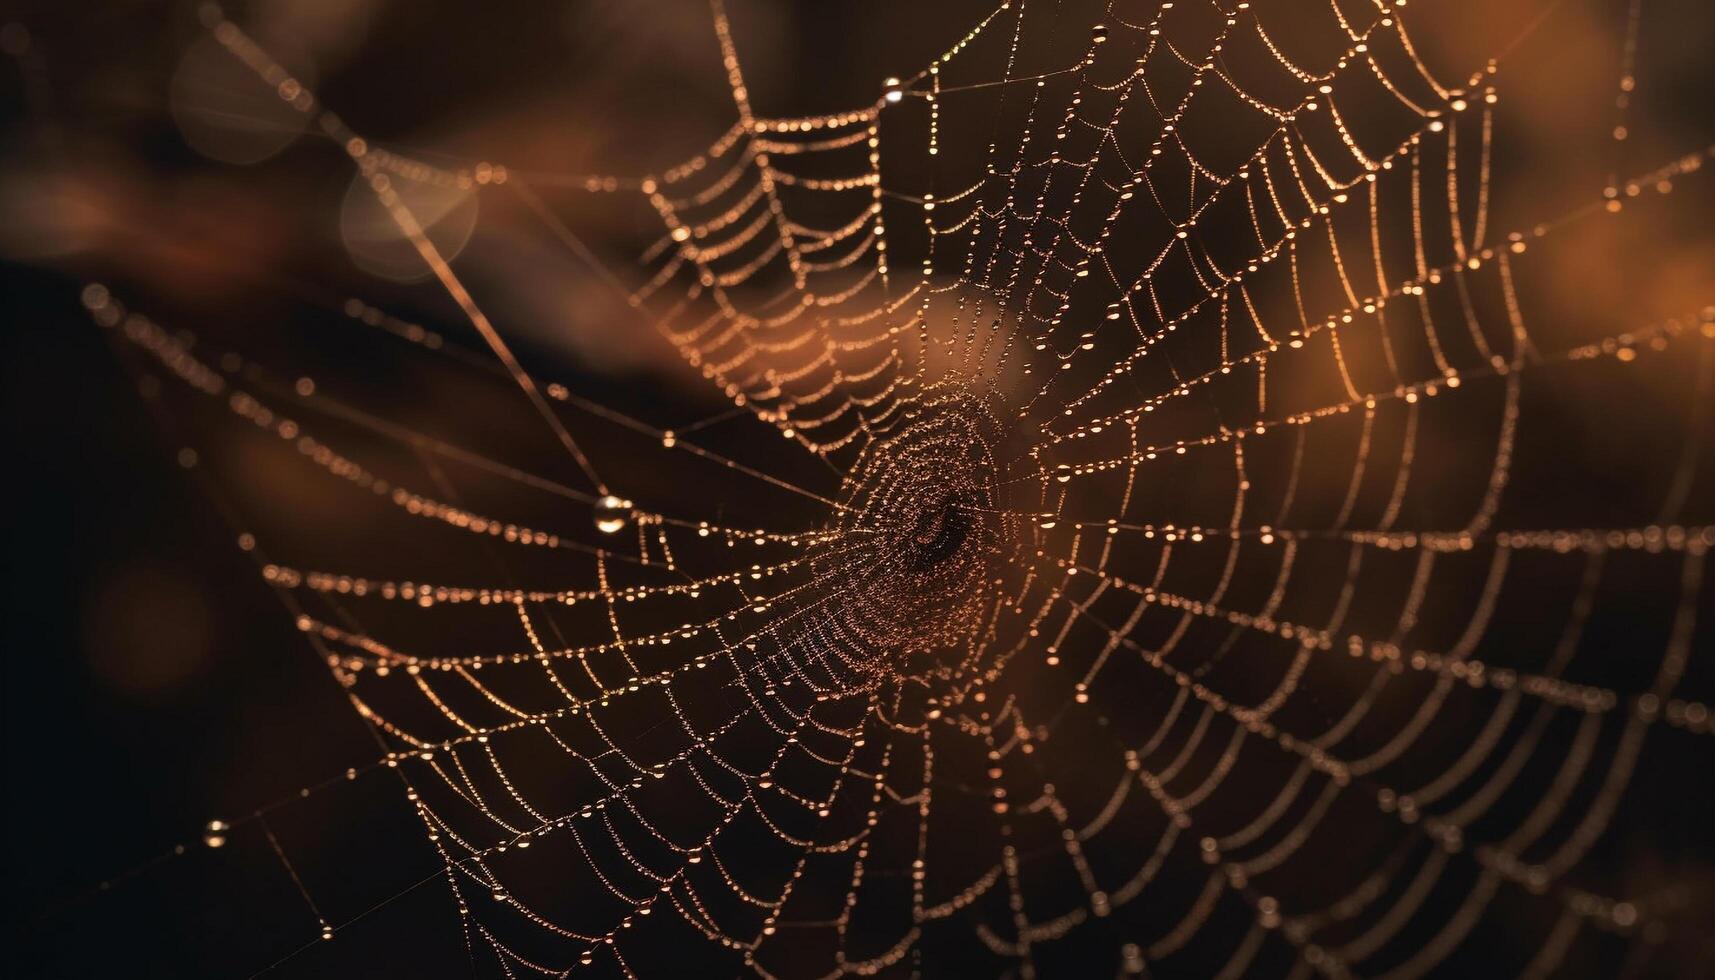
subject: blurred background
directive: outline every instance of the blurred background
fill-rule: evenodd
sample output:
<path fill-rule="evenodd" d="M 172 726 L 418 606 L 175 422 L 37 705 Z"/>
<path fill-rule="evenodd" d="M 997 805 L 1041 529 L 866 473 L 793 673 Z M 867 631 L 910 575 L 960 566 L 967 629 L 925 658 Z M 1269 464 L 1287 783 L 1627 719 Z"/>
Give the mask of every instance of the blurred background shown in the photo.
<path fill-rule="evenodd" d="M 274 370 L 283 389 L 304 374 L 345 401 L 579 486 L 579 476 L 487 362 L 419 357 L 408 345 L 480 350 L 480 342 L 360 184 L 345 154 L 209 38 L 195 3 L 43 1 L 0 5 L 0 291 L 10 504 L 4 650 L 7 956 L 24 976 L 247 976 L 294 949 L 307 931 L 303 902 L 255 833 L 212 852 L 197 840 L 210 817 L 237 814 L 373 764 L 377 746 L 233 541 L 234 529 L 210 501 L 184 434 L 163 428 L 79 300 L 92 280 L 169 329 L 195 328 L 203 351 L 237 350 Z M 597 264 L 627 277 L 661 225 L 635 194 L 585 192 L 589 180 L 657 172 L 700 151 L 730 128 L 735 115 L 706 6 L 683 0 L 589 0 L 452 5 L 383 0 L 254 0 L 226 12 L 374 145 L 455 171 L 492 160 L 529 179 L 593 252 L 571 250 L 516 198 L 463 186 L 413 185 L 409 201 L 536 375 L 664 429 L 724 418 L 728 405 L 615 291 Z M 1627 2 L 1459 2 L 1415 22 L 1431 62 L 1466 66 L 1557 7 L 1508 58 L 1498 125 L 1494 227 L 1520 228 L 1598 199 L 1611 174 L 1639 173 L 1710 145 L 1712 11 L 1705 0 L 1647 0 L 1627 139 L 1610 138 Z M 290 961 L 279 976 L 438 976 L 467 957 L 433 854 L 394 786 L 368 775 L 282 814 L 276 829 L 318 894 L 350 915 L 396 894 L 349 936 Z M 730 0 L 733 29 L 757 111 L 777 116 L 834 112 L 875 102 L 885 76 L 910 76 L 993 8 L 986 0 L 933 2 Z M 1688 185 L 1640 220 L 1553 253 L 1532 288 L 1533 322 L 1570 343 L 1591 323 L 1612 332 L 1705 308 L 1715 297 L 1711 194 Z M 1588 483 L 1526 485 L 1546 527 L 1598 525 L 1588 514 L 1640 511 L 1683 445 L 1709 432 L 1635 422 L 1685 408 L 1695 381 L 1665 364 L 1659 385 L 1618 396 L 1639 401 L 1536 437 L 1585 463 Z M 1679 746 L 1635 786 L 1608 862 L 1670 887 L 1686 922 L 1715 908 L 1707 747 Z M 279 528 L 316 528 L 313 546 L 354 555 L 395 548 L 422 567 L 456 559 L 387 534 L 276 462 L 256 456 L 228 464 L 293 501 Z M 693 485 L 731 520 L 812 520 L 815 512 L 723 483 L 719 470 L 630 468 L 628 495 L 681 501 Z M 708 425 L 708 446 L 825 493 L 839 481 L 801 454 L 783 458 L 771 431 L 747 416 Z M 596 459 L 642 459 L 650 448 L 622 429 L 583 417 L 570 424 Z M 1655 969 L 1708 976 L 1710 941 L 1692 931 L 1674 934 Z M 1632 627 L 1623 604 L 1600 635 L 1621 650 Z M 1579 401 L 1623 390 L 1598 384 L 1558 396 Z M 540 504 L 542 527 L 584 522 Z M 1639 598 L 1635 621 L 1659 625 L 1659 609 Z M 1581 967 L 1617 974 L 1624 958 Z M 1691 677 L 1710 692 L 1707 664 Z"/>

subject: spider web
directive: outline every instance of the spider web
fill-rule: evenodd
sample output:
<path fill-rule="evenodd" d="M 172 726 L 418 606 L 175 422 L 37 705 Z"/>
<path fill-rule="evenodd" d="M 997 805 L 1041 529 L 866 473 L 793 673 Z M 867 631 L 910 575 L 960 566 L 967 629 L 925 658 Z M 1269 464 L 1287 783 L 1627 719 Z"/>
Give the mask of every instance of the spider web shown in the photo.
<path fill-rule="evenodd" d="M 1418 976 L 1458 962 L 1546 976 L 1584 945 L 1643 943 L 1671 909 L 1582 872 L 1656 744 L 1709 735 L 1708 709 L 1681 683 L 1707 669 L 1703 438 L 1715 321 L 1703 296 L 1673 316 L 1614 325 L 1532 315 L 1533 258 L 1700 179 L 1713 146 L 1621 175 L 1643 4 L 1627 7 L 1607 184 L 1506 225 L 1494 170 L 1506 58 L 1538 21 L 1451 73 L 1413 44 L 1419 5 L 1339 0 L 1318 3 L 1000 4 L 917 74 L 883 83 L 873 103 L 830 115 L 774 119 L 753 106 L 733 28 L 718 0 L 712 18 L 737 121 L 682 165 L 645 177 L 538 181 L 494 163 L 447 169 L 371 145 L 214 8 L 203 17 L 211 35 L 339 144 L 582 477 L 562 483 L 347 404 L 245 357 L 218 359 L 91 285 L 84 304 L 170 383 L 196 425 L 249 427 L 376 514 L 378 539 L 445 538 L 446 571 L 413 571 L 284 519 L 272 536 L 217 478 L 211 492 L 378 744 L 436 854 L 473 961 L 511 977 L 595 971 L 647 976 L 684 961 L 781 977 L 949 971 Z M 720 444 L 710 422 L 664 430 L 529 374 L 399 190 L 420 183 L 512 192 L 565 247 L 593 262 L 564 195 L 609 196 L 645 206 L 661 230 L 633 267 L 602 273 L 656 335 L 774 441 Z M 1530 430 L 1531 418 L 1637 400 L 1666 439 L 1635 507 L 1565 488 L 1591 468 Z M 692 468 L 767 504 L 754 521 L 726 495 L 642 495 L 632 472 Z M 257 823 L 327 940 L 360 916 L 325 914 L 264 818 L 273 808 L 207 828 L 211 847 Z M 467 367 L 477 352 L 356 298 L 342 313 Z M 1529 924 L 1503 964 L 1483 958 L 1481 929 L 1519 907 Z M 573 433 L 592 418 L 636 438 L 630 460 L 589 451 Z M 1689 393 L 1681 405 L 1642 399 L 1651 385 Z"/>

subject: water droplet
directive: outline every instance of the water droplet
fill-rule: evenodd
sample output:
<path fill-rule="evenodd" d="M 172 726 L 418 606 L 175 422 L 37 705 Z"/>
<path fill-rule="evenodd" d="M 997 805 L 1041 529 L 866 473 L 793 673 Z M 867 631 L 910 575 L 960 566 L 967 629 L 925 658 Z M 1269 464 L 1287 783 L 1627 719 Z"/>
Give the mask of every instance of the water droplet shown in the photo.
<path fill-rule="evenodd" d="M 610 494 L 602 497 L 596 502 L 594 518 L 596 529 L 603 534 L 615 534 L 624 528 L 631 518 L 632 502 Z"/>
<path fill-rule="evenodd" d="M 167 90 L 167 109 L 187 145 L 203 155 L 226 164 L 248 165 L 260 162 L 281 152 L 308 128 L 313 116 L 302 108 L 305 84 L 316 81 L 308 72 L 302 79 L 281 77 L 278 83 L 266 82 L 241 59 L 237 49 L 226 44 L 217 36 L 205 36 L 188 48 L 176 67 Z"/>
<path fill-rule="evenodd" d="M 1106 42 L 1109 38 L 1109 32 L 1108 27 L 1104 24 L 1097 24 L 1092 27 L 1091 35 L 1092 43 L 1099 44 Z"/>
<path fill-rule="evenodd" d="M 224 846 L 227 841 L 227 833 L 231 827 L 223 820 L 215 819 L 208 822 L 204 829 L 203 840 L 204 844 L 211 848 L 218 848 Z"/>
<path fill-rule="evenodd" d="M 884 80 L 884 100 L 890 104 L 896 104 L 902 101 L 904 94 L 904 88 L 901 80 L 895 77 L 889 77 Z"/>
<path fill-rule="evenodd" d="M 675 433 L 671 430 L 665 430 L 662 434 L 662 444 L 664 448 L 673 448 L 676 444 L 676 438 Z"/>
<path fill-rule="evenodd" d="M 343 244 L 353 263 L 365 272 L 393 282 L 416 282 L 434 274 L 409 237 L 400 229 L 391 210 L 382 201 L 368 179 L 360 174 L 354 177 L 341 204 L 339 232 Z M 444 186 L 434 181 L 401 177 L 390 182 L 389 189 L 403 207 L 414 215 L 422 231 L 442 257 L 450 262 L 466 248 L 476 228 L 480 208 L 478 191 L 473 187 Z"/>

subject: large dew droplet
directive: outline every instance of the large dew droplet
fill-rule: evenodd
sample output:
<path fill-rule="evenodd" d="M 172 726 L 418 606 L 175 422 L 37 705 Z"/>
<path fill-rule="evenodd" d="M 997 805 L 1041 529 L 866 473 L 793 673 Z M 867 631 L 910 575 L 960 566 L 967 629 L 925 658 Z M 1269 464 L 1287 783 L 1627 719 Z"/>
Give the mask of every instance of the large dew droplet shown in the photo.
<path fill-rule="evenodd" d="M 271 85 L 215 38 L 207 35 L 190 46 L 175 69 L 168 91 L 168 110 L 186 143 L 204 156 L 225 163 L 247 165 L 258 163 L 279 153 L 307 129 L 312 119 L 306 94 L 314 79 L 309 73 Z M 307 60 L 293 56 L 295 63 Z"/>
<path fill-rule="evenodd" d="M 413 282 L 431 277 L 434 273 L 409 235 L 402 229 L 394 213 L 383 203 L 366 175 L 355 175 L 340 206 L 340 236 L 353 263 L 370 275 L 396 282 Z M 385 175 L 388 188 L 441 257 L 450 262 L 468 245 L 478 222 L 478 195 L 474 187 L 463 187 L 402 175 Z"/>
<path fill-rule="evenodd" d="M 225 845 L 230 827 L 225 821 L 218 819 L 213 819 L 206 824 L 202 838 L 205 845 L 211 848 L 219 848 Z"/>
<path fill-rule="evenodd" d="M 631 516 L 632 502 L 610 494 L 602 497 L 596 503 L 594 509 L 594 521 L 597 530 L 604 534 L 615 534 L 627 526 Z"/>

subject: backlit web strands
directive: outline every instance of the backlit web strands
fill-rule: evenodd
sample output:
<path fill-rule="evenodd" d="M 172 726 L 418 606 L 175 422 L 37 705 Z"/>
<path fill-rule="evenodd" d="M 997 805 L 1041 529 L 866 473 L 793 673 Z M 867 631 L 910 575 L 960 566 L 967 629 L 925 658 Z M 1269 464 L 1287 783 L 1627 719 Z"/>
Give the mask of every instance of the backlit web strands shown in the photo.
<path fill-rule="evenodd" d="M 1107 972 L 1418 976 L 1461 953 L 1493 907 L 1524 905 L 1540 925 L 1514 970 L 1551 974 L 1578 942 L 1637 939 L 1665 914 L 1647 896 L 1594 890 L 1577 876 L 1656 739 L 1707 737 L 1708 709 L 1680 683 L 1707 649 L 1705 559 L 1715 537 L 1693 495 L 1715 354 L 1715 316 L 1707 307 L 1575 338 L 1534 324 L 1521 284 L 1535 255 L 1593 223 L 1631 221 L 1630 203 L 1703 178 L 1709 147 L 1503 228 L 1491 221 L 1500 62 L 1449 81 L 1420 56 L 1403 2 L 1117 4 L 1083 18 L 1049 4 L 1003 3 L 915 76 L 886 83 L 875 103 L 834 115 L 776 120 L 751 103 L 732 26 L 717 0 L 712 18 L 738 122 L 686 164 L 632 182 L 590 177 L 584 190 L 639 195 L 663 228 L 624 287 L 632 304 L 725 396 L 840 473 L 838 491 L 818 492 L 621 416 L 661 444 L 659 466 L 691 452 L 822 508 L 819 523 L 760 529 L 714 521 L 692 499 L 630 502 L 613 467 L 584 456 L 548 402 L 605 412 L 556 384 L 538 389 L 422 234 L 417 247 L 590 479 L 570 488 L 371 416 L 242 361 L 221 365 L 95 286 L 85 305 L 211 413 L 293 444 L 308 471 L 392 508 L 403 534 L 484 536 L 499 548 L 562 552 L 579 584 L 529 587 L 482 568 L 447 584 L 262 558 L 295 543 L 239 538 L 381 742 L 437 852 L 474 957 L 508 975 L 646 974 L 663 949 L 706 948 L 708 961 L 783 977 L 970 968 L 1031 975 L 1070 963 Z M 1520 445 L 1540 398 L 1595 372 L 1620 383 L 1677 365 L 1690 391 L 1688 436 L 1651 514 L 1622 526 L 1538 527 L 1509 491 L 1570 466 Z M 338 437 L 349 426 L 593 511 L 596 528 L 535 527 L 467 505 L 431 465 L 422 486 L 385 477 Z M 231 22 L 210 11 L 212 34 L 341 143 L 410 236 L 414 219 L 391 185 L 442 173 L 373 147 L 297 85 Z M 1651 628 L 1631 638 L 1626 686 L 1584 683 L 1586 661 L 1614 653 L 1586 640 L 1617 590 L 1641 590 Z M 416 650 L 410 619 L 468 605 L 488 612 L 485 632 Z M 550 222 L 561 221 L 517 175 L 487 164 L 446 179 L 518 186 Z M 387 314 L 354 299 L 349 316 L 387 326 Z M 1635 4 L 1622 93 L 1637 57 Z"/>

